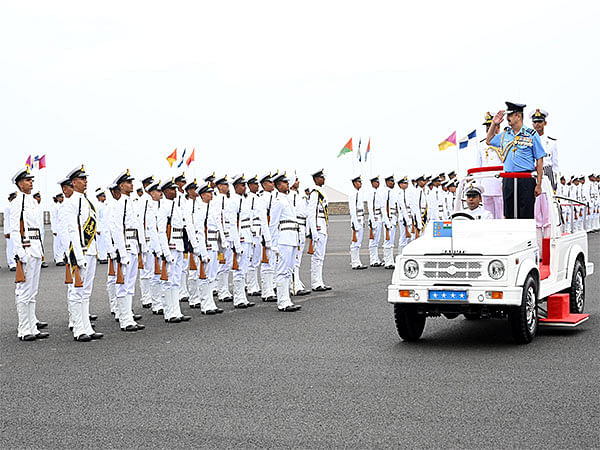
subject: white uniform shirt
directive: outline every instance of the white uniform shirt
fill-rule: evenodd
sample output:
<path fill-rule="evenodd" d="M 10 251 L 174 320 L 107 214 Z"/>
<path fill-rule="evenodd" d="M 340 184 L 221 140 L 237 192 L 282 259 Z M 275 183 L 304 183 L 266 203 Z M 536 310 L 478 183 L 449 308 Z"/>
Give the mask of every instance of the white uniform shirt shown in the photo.
<path fill-rule="evenodd" d="M 83 265 L 85 255 L 97 256 L 97 247 L 96 235 L 95 231 L 86 245 L 84 233 L 91 230 L 92 221 L 96 221 L 97 228 L 97 213 L 93 205 L 84 194 L 75 191 L 71 196 L 63 202 L 65 205 L 62 212 L 65 216 L 65 220 L 68 237 L 68 245 L 69 249 L 72 247 L 78 265 Z"/>
<path fill-rule="evenodd" d="M 170 200 L 165 198 L 160 200 L 160 204 L 157 219 L 157 231 L 160 244 L 163 255 L 169 255 L 172 250 L 183 252 L 184 250 L 183 233 L 184 227 L 184 217 L 182 208 L 177 207 L 178 199 Z M 169 223 L 171 227 L 170 237 L 167 236 L 167 226 Z"/>
<path fill-rule="evenodd" d="M 128 195 L 121 195 L 120 199 L 114 202 L 112 211 L 110 228 L 114 246 L 123 259 L 127 252 L 137 254 L 143 250 L 138 247 L 138 238 L 141 245 L 145 247 L 145 235 L 134 206 L 133 200 Z"/>
<path fill-rule="evenodd" d="M 299 238 L 298 233 L 299 229 L 297 221 L 297 215 L 288 195 L 280 192 L 275 192 L 271 218 L 271 224 L 277 226 L 276 236 L 273 236 L 274 246 L 284 245 L 295 246 L 299 245 Z"/>
<path fill-rule="evenodd" d="M 557 154 L 558 153 L 557 146 L 557 140 L 545 134 L 540 136 L 540 138 L 543 147 L 547 155 L 543 159 L 543 166 L 551 166 L 553 171 L 555 175 L 559 173 L 558 159 Z"/>
<path fill-rule="evenodd" d="M 10 231 L 5 231 L 5 233 L 10 233 L 10 238 L 14 246 L 14 254 L 23 260 L 27 256 L 41 258 L 43 253 L 40 229 L 42 225 L 39 220 L 39 216 L 37 206 L 37 202 L 31 194 L 25 194 L 22 192 L 18 192 L 16 197 L 9 205 L 9 221 Z M 22 237 L 20 233 L 20 225 L 21 217 L 23 218 L 24 226 L 24 236 Z"/>
<path fill-rule="evenodd" d="M 493 219 L 493 215 L 481 205 L 478 206 L 478 207 L 472 210 L 468 208 L 463 211 L 464 212 L 475 218 L 473 219 L 480 220 L 489 220 Z"/>
<path fill-rule="evenodd" d="M 348 198 L 349 209 L 352 229 L 357 230 L 363 228 L 364 224 L 364 199 L 361 190 L 354 189 L 356 190 Z"/>
<path fill-rule="evenodd" d="M 479 144 L 476 156 L 475 166 L 478 167 L 503 166 L 503 162 L 499 155 L 500 149 L 496 147 L 486 144 L 486 140 L 484 138 Z M 478 181 L 484 189 L 485 196 L 502 196 L 502 183 L 501 179 L 487 177 L 479 179 Z"/>
<path fill-rule="evenodd" d="M 314 240 L 316 237 L 317 233 L 324 234 L 328 234 L 328 200 L 323 188 L 315 185 L 311 190 L 306 214 L 308 227 Z"/>

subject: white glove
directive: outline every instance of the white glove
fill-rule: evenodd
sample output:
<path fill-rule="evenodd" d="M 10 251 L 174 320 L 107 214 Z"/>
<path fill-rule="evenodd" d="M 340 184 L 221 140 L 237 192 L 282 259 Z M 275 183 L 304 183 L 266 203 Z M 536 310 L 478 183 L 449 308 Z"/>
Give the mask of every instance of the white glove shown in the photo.
<path fill-rule="evenodd" d="M 279 251 L 278 247 L 274 246 L 271 249 L 275 254 L 277 256 L 279 255 Z"/>
<path fill-rule="evenodd" d="M 130 259 L 129 256 L 123 255 L 122 255 L 120 259 L 121 264 L 124 265 L 128 265 L 130 263 Z"/>
<path fill-rule="evenodd" d="M 210 260 L 207 254 L 205 255 L 201 255 L 200 257 L 201 261 L 205 264 L 208 264 Z"/>

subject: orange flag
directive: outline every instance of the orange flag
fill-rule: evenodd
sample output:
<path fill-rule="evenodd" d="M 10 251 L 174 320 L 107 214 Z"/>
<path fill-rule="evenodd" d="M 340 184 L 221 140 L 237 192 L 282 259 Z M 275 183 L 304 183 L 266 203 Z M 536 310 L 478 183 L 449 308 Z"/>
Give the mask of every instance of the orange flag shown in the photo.
<path fill-rule="evenodd" d="M 186 161 L 187 166 L 189 167 L 192 162 L 195 161 L 195 149 L 193 149 L 191 153 L 191 154 Z"/>
<path fill-rule="evenodd" d="M 166 158 L 171 168 L 173 165 L 173 164 L 177 159 L 177 150 L 175 147 L 175 150 Z"/>

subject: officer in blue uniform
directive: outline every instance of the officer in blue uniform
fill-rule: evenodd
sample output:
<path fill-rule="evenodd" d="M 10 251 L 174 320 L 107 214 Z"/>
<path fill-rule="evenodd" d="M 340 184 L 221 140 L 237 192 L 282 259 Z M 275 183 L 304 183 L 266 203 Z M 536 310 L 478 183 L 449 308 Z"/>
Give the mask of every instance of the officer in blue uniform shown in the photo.
<path fill-rule="evenodd" d="M 534 213 L 535 197 L 542 193 L 543 158 L 546 154 L 543 148 L 539 135 L 534 129 L 523 126 L 523 111 L 526 105 L 506 101 L 507 111 L 501 110 L 496 114 L 487 132 L 486 144 L 500 148 L 500 155 L 504 165 L 504 172 L 521 172 L 526 173 L 537 172 L 536 178 L 517 178 L 517 218 L 534 219 Z M 504 178 L 502 187 L 504 206 L 504 214 L 507 219 L 514 218 L 514 179 Z M 497 129 L 504 119 L 505 112 L 507 119 L 508 125 L 503 132 L 496 134 Z"/>

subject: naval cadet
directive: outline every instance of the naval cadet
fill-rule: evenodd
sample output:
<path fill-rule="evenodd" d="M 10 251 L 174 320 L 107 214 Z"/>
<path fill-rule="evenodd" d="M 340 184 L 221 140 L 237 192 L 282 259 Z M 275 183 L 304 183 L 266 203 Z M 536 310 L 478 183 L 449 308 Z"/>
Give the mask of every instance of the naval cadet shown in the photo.
<path fill-rule="evenodd" d="M 364 199 L 361 192 L 362 184 L 362 179 L 360 175 L 351 179 L 352 185 L 356 192 L 348 197 L 352 234 L 352 240 L 350 246 L 351 265 L 352 269 L 357 270 L 367 269 L 367 266 L 362 264 L 360 258 L 360 249 L 363 241 L 364 221 Z"/>
<path fill-rule="evenodd" d="M 532 121 L 534 127 L 539 136 L 546 155 L 543 160 L 543 172 L 550 180 L 553 190 L 556 191 L 557 187 L 557 178 L 559 174 L 558 160 L 557 139 L 549 136 L 545 133 L 545 129 L 547 122 L 548 112 L 539 108 L 529 114 L 529 116 Z"/>
<path fill-rule="evenodd" d="M 370 194 L 367 203 L 369 218 L 369 244 L 370 266 L 373 267 L 381 267 L 384 265 L 379 258 L 378 252 L 378 248 L 381 237 L 382 225 L 382 210 L 384 203 L 383 189 L 379 189 L 380 185 L 379 176 L 377 175 L 370 179 L 371 186 L 373 190 Z"/>
<path fill-rule="evenodd" d="M 40 238 L 40 227 L 44 225 L 39 222 L 39 216 L 37 212 L 37 205 L 31 194 L 33 187 L 33 177 L 28 166 L 16 172 L 12 180 L 18 189 L 15 199 L 9 204 L 10 222 L 10 239 L 13 245 L 15 263 L 22 264 L 25 280 L 15 283 L 15 300 L 18 318 L 18 324 L 17 337 L 23 341 L 30 341 L 47 338 L 49 334 L 45 332 L 40 332 L 35 310 L 38 290 L 43 251 L 43 245 Z"/>
<path fill-rule="evenodd" d="M 495 116 L 487 134 L 486 143 L 500 148 L 502 158 L 504 162 L 504 171 L 526 173 L 537 172 L 536 179 L 530 178 L 517 178 L 517 204 L 515 209 L 514 200 L 514 190 L 515 186 L 514 179 L 508 178 L 503 178 L 503 190 L 504 216 L 508 219 L 514 218 L 516 209 L 517 218 L 534 219 L 534 212 L 535 198 L 542 193 L 543 159 L 546 154 L 538 134 L 534 129 L 523 126 L 523 112 L 526 105 L 506 101 L 507 109 L 499 111 Z M 496 134 L 498 128 L 504 119 L 506 113 L 508 125 L 502 133 Z"/>
<path fill-rule="evenodd" d="M 324 169 L 320 169 L 312 174 L 314 185 L 310 193 L 309 202 L 307 209 L 307 215 L 308 227 L 310 231 L 313 242 L 314 252 L 311 258 L 311 283 L 313 291 L 325 291 L 333 289 L 324 283 L 322 274 L 328 235 L 329 219 L 329 214 L 327 197 L 324 190 L 325 178 Z"/>
<path fill-rule="evenodd" d="M 72 196 L 66 201 L 64 209 L 65 221 L 69 243 L 69 262 L 72 268 L 77 265 L 83 285 L 78 287 L 76 283 L 68 284 L 68 303 L 69 319 L 75 341 L 84 342 L 103 338 L 103 334 L 94 331 L 90 321 L 90 298 L 96 271 L 97 255 L 97 215 L 96 208 L 86 196 L 87 184 L 87 174 L 83 165 L 72 170 L 67 176 L 73 186 L 74 191 Z"/>

